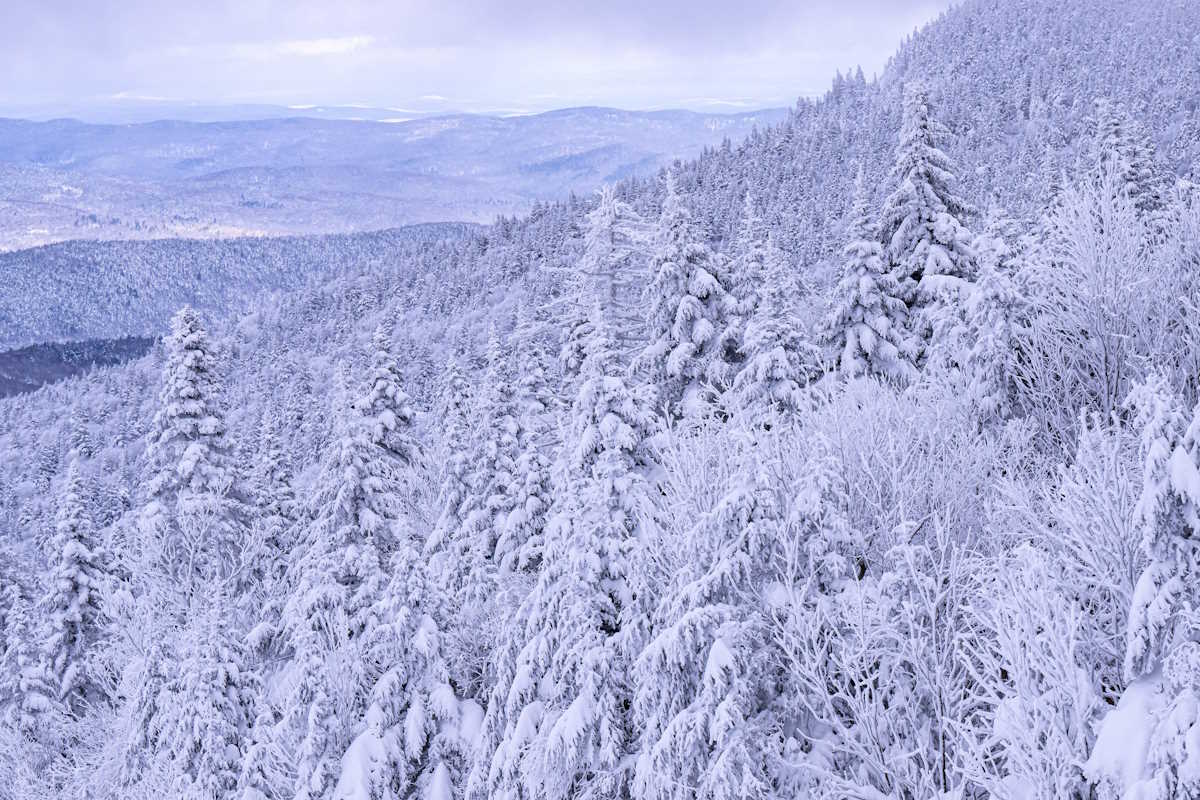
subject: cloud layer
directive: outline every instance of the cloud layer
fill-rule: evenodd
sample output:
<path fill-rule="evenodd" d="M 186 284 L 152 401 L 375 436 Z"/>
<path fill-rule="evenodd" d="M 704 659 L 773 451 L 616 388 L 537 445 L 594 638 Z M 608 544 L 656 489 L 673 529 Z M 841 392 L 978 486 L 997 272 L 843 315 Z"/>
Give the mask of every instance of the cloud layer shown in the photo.
<path fill-rule="evenodd" d="M 163 98 L 204 103 L 358 104 L 426 110 L 529 111 L 576 104 L 723 109 L 785 104 L 826 88 L 835 69 L 862 65 L 868 73 L 879 70 L 902 37 L 949 5 L 950 0 L 691 0 L 611 0 L 605 3 L 543 0 L 402 0 L 395 2 L 288 0 L 217 0 L 207 3 L 136 0 L 9 0 L 0 34 L 0 68 L 7 77 L 0 106 L 38 105 L 83 106 L 117 98 Z"/>

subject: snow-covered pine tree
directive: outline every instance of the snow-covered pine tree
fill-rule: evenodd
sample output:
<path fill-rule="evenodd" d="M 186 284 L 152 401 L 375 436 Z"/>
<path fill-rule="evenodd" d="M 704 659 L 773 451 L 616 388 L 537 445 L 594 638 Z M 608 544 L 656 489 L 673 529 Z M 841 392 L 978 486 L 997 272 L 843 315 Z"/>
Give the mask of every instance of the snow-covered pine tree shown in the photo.
<path fill-rule="evenodd" d="M 916 314 L 908 321 L 924 338 L 928 339 L 933 320 L 921 318 L 922 313 L 935 316 L 942 302 L 954 302 L 976 275 L 975 258 L 971 246 L 971 235 L 963 223 L 973 210 L 957 193 L 953 163 L 938 146 L 946 134 L 945 128 L 932 116 L 928 90 L 920 85 L 910 85 L 905 89 L 902 128 L 890 179 L 893 189 L 882 208 L 880 231 L 889 268 L 899 284 L 900 295 Z"/>
<path fill-rule="evenodd" d="M 1158 163 L 1153 143 L 1145 127 L 1131 117 L 1125 109 L 1108 98 L 1102 98 L 1096 101 L 1095 113 L 1084 152 L 1081 170 L 1086 178 L 1097 183 L 1103 182 L 1110 171 L 1117 176 L 1119 185 L 1136 208 L 1140 217 L 1152 233 L 1160 236 L 1169 222 L 1167 206 L 1170 192 L 1169 172 Z"/>
<path fill-rule="evenodd" d="M 804 326 L 795 312 L 795 285 L 782 253 L 769 237 L 763 252 L 762 284 L 757 304 L 745 328 L 743 345 L 745 361 L 732 387 L 736 408 L 754 417 L 766 410 L 790 412 L 803 406 L 802 389 L 816 372 L 819 359 L 815 346 L 805 338 Z"/>
<path fill-rule="evenodd" d="M 752 460 L 741 485 L 735 486 L 708 516 L 698 522 L 694 540 L 688 543 L 702 553 L 708 547 L 708 563 L 696 566 L 695 574 L 672 589 L 656 614 L 663 624 L 640 654 L 634 668 L 635 697 L 632 707 L 638 734 L 634 795 L 642 800 L 765 798 L 770 796 L 766 753 L 774 741 L 770 717 L 762 713 L 762 700 L 770 695 L 769 627 L 762 599 L 773 557 L 778 557 L 779 502 L 766 474 Z"/>
<path fill-rule="evenodd" d="M 167 579 L 158 586 L 185 604 L 201 577 L 230 576 L 238 570 L 243 540 L 244 515 L 234 467 L 230 462 L 220 391 L 220 374 L 214 346 L 194 309 L 184 307 L 172 318 L 170 335 L 164 340 L 166 360 L 163 370 L 158 409 L 148 435 L 146 498 L 138 518 L 146 569 Z"/>
<path fill-rule="evenodd" d="M 844 376 L 872 374 L 900 384 L 911 380 L 915 373 L 912 362 L 914 350 L 906 324 L 907 309 L 895 277 L 885 263 L 872 217 L 869 200 L 860 169 L 856 183 L 855 197 L 848 228 L 842 275 L 834 290 L 831 310 L 824 321 L 820 334 L 821 341 L 829 353 L 828 357 Z"/>
<path fill-rule="evenodd" d="M 582 254 L 569 273 L 564 285 L 566 310 L 563 316 L 563 341 L 559 353 L 561 368 L 569 387 L 574 390 L 586 355 L 585 350 L 590 331 L 591 312 L 596 301 L 605 303 L 610 316 L 631 339 L 642 322 L 637 315 L 641 277 L 638 268 L 647 235 L 646 224 L 629 204 L 618 198 L 612 186 L 605 186 L 597 194 L 597 206 L 587 215 Z"/>
<path fill-rule="evenodd" d="M 672 178 L 668 178 L 666 194 L 655 230 L 650 265 L 650 282 L 645 291 L 646 317 L 649 343 L 637 358 L 638 368 L 658 391 L 658 401 L 672 416 L 683 416 L 701 408 L 710 364 L 717 353 L 721 332 L 727 324 L 725 292 L 718 279 L 715 258 L 706 241 L 706 237 L 679 195 Z"/>
<path fill-rule="evenodd" d="M 494 592 L 496 577 L 495 549 L 505 521 L 515 508 L 518 482 L 516 463 L 521 454 L 520 431 L 514 393 L 514 381 L 506 347 L 494 325 L 489 332 L 487 351 L 487 366 L 475 411 L 480 433 L 472 454 L 471 475 L 468 481 L 471 491 L 460 509 L 462 525 L 457 535 L 463 541 L 451 549 L 465 555 L 470 567 L 464 585 L 460 586 L 468 603 L 479 605 Z"/>
<path fill-rule="evenodd" d="M 291 595 L 284 607 L 284 622 L 293 654 L 293 691 L 287 702 L 289 717 L 281 728 L 298 736 L 284 745 L 294 747 L 297 762 L 296 795 L 313 800 L 330 797 L 337 779 L 337 762 L 351 738 L 353 721 L 359 717 L 374 678 L 360 654 L 378 622 L 376 602 L 387 584 L 386 563 L 399 544 L 397 526 L 403 511 L 401 465 L 390 450 L 374 439 L 374 427 L 362 415 L 363 403 L 349 400 L 349 389 L 343 387 L 333 410 L 336 431 L 324 458 L 310 507 L 311 520 L 304 532 Z"/>
<path fill-rule="evenodd" d="M 572 407 L 569 438 L 564 447 L 555 507 L 547 530 L 544 564 L 536 586 L 523 602 L 495 659 L 498 676 L 489 701 L 480 748 L 470 784 L 470 797 L 558 799 L 625 796 L 630 778 L 629 750 L 633 737 L 628 710 L 631 699 L 630 666 L 648 629 L 647 587 L 639 585 L 635 553 L 648 503 L 648 473 L 654 468 L 650 445 L 654 417 L 644 390 L 626 383 L 602 309 L 594 310 L 581 384 Z"/>
<path fill-rule="evenodd" d="M 202 605 L 191 614 L 193 622 L 179 646 L 175 672 L 166 682 L 165 693 L 170 700 L 163 705 L 157 724 L 157 732 L 179 775 L 178 796 L 203 800 L 231 797 L 237 789 L 257 695 L 260 689 L 257 677 L 250 668 L 240 632 L 228 622 L 233 606 L 221 586 L 211 582 L 196 600 Z"/>
<path fill-rule="evenodd" d="M 969 380 L 969 390 L 983 422 L 1007 419 L 1014 412 L 1017 401 L 1015 388 L 1023 319 L 1029 313 L 1025 299 L 1018 287 L 1018 254 L 1011 238 L 1010 222 L 1001 210 L 990 212 L 985 232 L 978 237 L 974 245 L 979 261 L 979 279 L 965 302 L 958 324 L 962 332 L 950 338 L 960 339 L 966 351 L 961 364 Z"/>
<path fill-rule="evenodd" d="M 511 510 L 501 524 L 495 550 L 495 561 L 503 572 L 534 570 L 540 564 L 544 545 L 544 533 L 553 496 L 551 453 L 554 449 L 558 407 L 557 401 L 548 384 L 546 351 L 539 338 L 539 330 L 534 325 L 535 319 L 522 310 L 518 316 L 516 361 L 521 367 L 517 380 L 515 401 L 518 426 L 518 453 L 516 457 L 514 491 Z"/>
<path fill-rule="evenodd" d="M 19 587 L 14 584 L 8 587 L 9 594 L 5 625 L 5 648 L 2 661 L 5 668 L 5 683 L 10 684 L 5 711 L 5 723 L 30 738 L 37 739 L 45 732 L 46 717 L 58 707 L 56 681 L 38 651 L 34 604 Z"/>
<path fill-rule="evenodd" d="M 391 562 L 389 583 L 377 602 L 378 625 L 372 630 L 364 653 L 377 677 L 370 694 L 360 730 L 343 757 L 334 796 L 339 800 L 367 800 L 414 797 L 447 800 L 459 796 L 469 757 L 469 747 L 463 733 L 464 715 L 478 719 L 478 706 L 459 702 L 450 678 L 437 618 L 445 611 L 439 602 L 440 590 L 429 580 L 417 533 L 407 527 Z"/>
<path fill-rule="evenodd" d="M 1137 412 L 1137 421 L 1142 428 L 1143 486 L 1137 510 L 1142 526 L 1142 549 L 1148 563 L 1135 587 L 1128 622 L 1125 674 L 1128 685 L 1116 708 L 1104 719 L 1086 772 L 1104 787 L 1107 796 L 1159 800 L 1200 796 L 1200 775 L 1194 766 L 1200 758 L 1200 591 L 1196 586 L 1200 566 L 1200 412 L 1200 405 L 1188 416 L 1162 379 L 1154 377 L 1132 391 L 1129 403 Z M 1146 743 L 1130 755 L 1127 746 L 1131 735 Z"/>
<path fill-rule="evenodd" d="M 278 749 L 274 746 L 275 730 L 279 722 L 278 714 L 260 691 L 257 707 L 258 713 L 245 739 L 237 797 L 241 800 L 273 800 L 277 797 L 276 786 L 282 783 L 278 776 L 287 772 L 286 768 L 278 762 Z"/>
<path fill-rule="evenodd" d="M 764 286 L 766 266 L 768 229 L 751 195 L 748 191 L 744 197 L 741 221 L 733 247 L 733 255 L 726 268 L 727 284 L 726 304 L 727 310 L 725 328 L 719 332 L 716 349 L 721 354 L 714 364 L 726 364 L 726 379 L 731 383 L 745 359 L 744 343 L 746 327 L 756 308 Z"/>
<path fill-rule="evenodd" d="M 371 373 L 366 394 L 359 402 L 361 416 L 369 427 L 372 441 L 387 450 L 396 461 L 410 473 L 418 469 L 421 459 L 419 448 L 412 431 L 415 415 L 410 399 L 404 388 L 404 379 L 392 348 L 391 337 L 386 326 L 380 325 L 375 329 L 371 349 Z"/>
<path fill-rule="evenodd" d="M 287 572 L 296 546 L 299 511 L 292 484 L 293 474 L 280 438 L 278 418 L 269 410 L 262 418 L 253 485 L 256 501 L 257 517 L 253 524 L 251 540 L 253 551 L 249 553 L 247 568 L 251 571 L 254 584 L 246 596 L 251 603 L 251 619 L 255 621 L 249 634 L 250 646 L 262 655 L 278 655 L 278 649 L 284 644 L 281 640 L 283 605 L 289 592 Z"/>
<path fill-rule="evenodd" d="M 438 501 L 440 515 L 425 545 L 425 553 L 435 565 L 435 573 L 444 586 L 456 586 L 467 568 L 466 553 L 454 549 L 462 543 L 458 535 L 464 522 L 467 504 L 474 492 L 471 454 L 475 422 L 471 387 L 460 365 L 461 354 L 451 354 L 442 377 L 438 411 L 442 426 L 441 456 L 442 462 Z"/>
<path fill-rule="evenodd" d="M 85 703 L 100 700 L 100 690 L 88 673 L 92 651 L 102 634 L 101 597 L 109 578 L 88 510 L 89 498 L 76 453 L 70 460 L 57 512 L 55 533 L 51 542 L 50 562 L 51 576 L 48 590 L 39 610 L 47 627 L 41 646 L 41 658 L 55 685 L 57 699 L 76 711 Z"/>
<path fill-rule="evenodd" d="M 808 747 L 811 721 L 794 712 L 803 705 L 786 667 L 789 616 L 808 618 L 816 606 L 837 593 L 848 578 L 852 546 L 845 514 L 846 498 L 836 465 L 823 442 L 814 442 L 810 452 L 796 453 L 795 440 L 777 428 L 770 432 L 738 433 L 724 443 L 734 468 L 722 497 L 675 546 L 686 551 L 682 566 L 671 579 L 655 614 L 656 630 L 636 661 L 634 712 L 638 732 L 634 796 L 648 800 L 683 798 L 764 798 L 796 795 L 784 791 L 778 777 L 786 740 Z"/>

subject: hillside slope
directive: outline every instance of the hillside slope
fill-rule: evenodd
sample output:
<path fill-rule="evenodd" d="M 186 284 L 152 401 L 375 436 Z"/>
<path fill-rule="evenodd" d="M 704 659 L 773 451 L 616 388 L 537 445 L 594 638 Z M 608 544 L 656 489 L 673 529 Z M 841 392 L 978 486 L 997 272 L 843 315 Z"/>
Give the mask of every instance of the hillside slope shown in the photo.
<path fill-rule="evenodd" d="M 0 675 L 0 783 L 27 798 L 170 795 L 338 800 L 398 796 L 661 800 L 1155 798 L 1200 796 L 1196 764 L 1196 558 L 1200 380 L 1200 195 L 1187 177 L 1196 157 L 1195 4 L 976 0 L 949 12 L 908 41 L 878 81 L 841 77 L 824 100 L 803 104 L 783 123 L 674 166 L 669 175 L 624 180 L 598 195 L 545 204 L 476 232 L 336 255 L 337 272 L 255 297 L 245 314 L 177 312 L 167 337 L 145 357 L 0 401 L 0 612 L 5 669 Z M 160 280 L 161 310 L 176 300 Z"/>

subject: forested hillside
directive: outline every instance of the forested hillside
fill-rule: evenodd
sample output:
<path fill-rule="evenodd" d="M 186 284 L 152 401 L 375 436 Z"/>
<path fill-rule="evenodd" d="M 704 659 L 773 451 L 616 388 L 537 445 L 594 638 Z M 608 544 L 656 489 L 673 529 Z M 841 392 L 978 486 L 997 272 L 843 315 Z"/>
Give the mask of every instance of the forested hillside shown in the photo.
<path fill-rule="evenodd" d="M 1131 4 L 1097 0 L 967 1 L 909 39 L 877 80 L 839 76 L 824 99 L 801 103 L 786 122 L 663 171 L 472 232 L 390 248 L 387 258 L 339 254 L 336 268 L 289 288 L 287 277 L 240 315 L 181 307 L 149 356 L 0 401 L 0 793 L 18 797 L 321 799 L 437 798 L 856 798 L 860 800 L 1140 800 L 1200 797 L 1200 714 L 1196 614 L 1200 601 L 1200 199 L 1192 179 L 1199 148 L 1200 10 L 1189 0 Z"/>
<path fill-rule="evenodd" d="M 101 337 L 154 336 L 164 333 L 171 314 L 184 304 L 218 316 L 236 316 L 256 304 L 258 294 L 296 289 L 314 281 L 323 282 L 349 271 L 386 271 L 395 263 L 415 260 L 420 251 L 435 252 L 443 243 L 466 237 L 475 227 L 457 222 L 410 226 L 364 234 L 210 240 L 176 239 L 95 242 L 77 241 L 0 254 L 0 279 L 7 289 L 0 295 L 0 349 Z"/>

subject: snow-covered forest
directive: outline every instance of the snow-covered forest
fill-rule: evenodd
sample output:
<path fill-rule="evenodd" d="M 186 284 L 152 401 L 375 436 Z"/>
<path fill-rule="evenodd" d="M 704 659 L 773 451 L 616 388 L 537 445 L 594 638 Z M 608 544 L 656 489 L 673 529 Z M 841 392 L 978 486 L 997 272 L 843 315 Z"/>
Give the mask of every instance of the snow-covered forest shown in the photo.
<path fill-rule="evenodd" d="M 1200 797 L 1200 6 L 1193 0 L 967 0 L 907 40 L 878 78 L 840 74 L 823 99 L 800 102 L 785 122 L 643 178 L 443 236 L 373 238 L 367 262 L 346 254 L 311 281 L 280 267 L 248 277 L 228 268 L 223 297 L 251 279 L 263 291 L 248 308 L 179 308 L 149 355 L 0 400 L 0 797 L 286 800 L 636 800 L 1169 800 Z"/>

